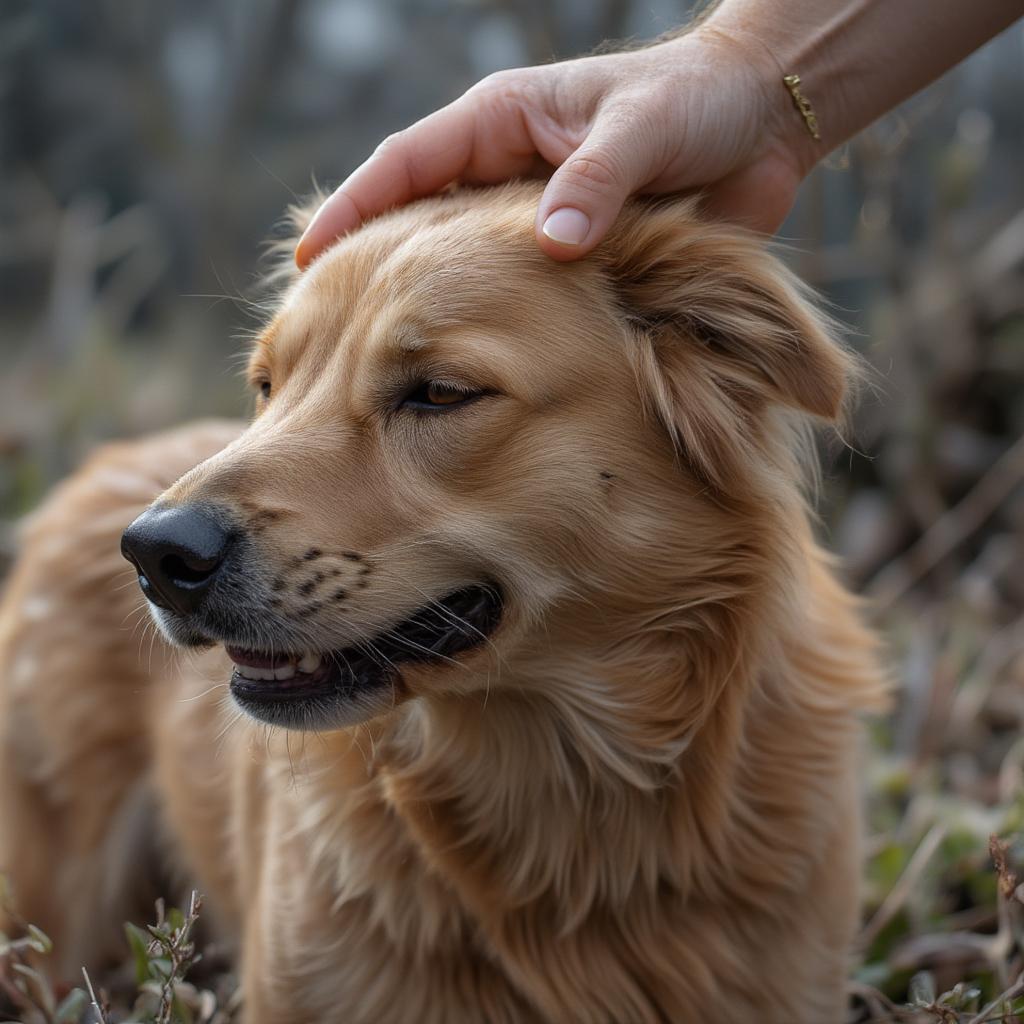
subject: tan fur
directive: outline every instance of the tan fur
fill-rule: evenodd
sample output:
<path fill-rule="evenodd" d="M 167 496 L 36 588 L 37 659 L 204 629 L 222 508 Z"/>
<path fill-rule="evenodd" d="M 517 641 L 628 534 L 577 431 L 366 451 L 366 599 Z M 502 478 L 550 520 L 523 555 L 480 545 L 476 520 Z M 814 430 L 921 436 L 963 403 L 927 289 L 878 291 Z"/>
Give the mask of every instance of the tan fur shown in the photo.
<path fill-rule="evenodd" d="M 813 537 L 801 478 L 806 420 L 838 418 L 850 364 L 788 273 L 750 236 L 699 221 L 690 202 L 633 203 L 597 255 L 576 265 L 547 262 L 531 239 L 536 187 L 516 186 L 431 199 L 378 219 L 332 249 L 290 285 L 253 356 L 253 378 L 272 377 L 273 397 L 247 430 L 221 450 L 233 430 L 204 425 L 105 451 L 64 486 L 30 525 L 1 616 L 0 868 L 12 874 L 24 913 L 55 934 L 64 970 L 110 955 L 87 923 L 117 920 L 134 836 L 127 800 L 151 801 L 180 851 L 179 867 L 207 893 L 222 932 L 239 947 L 248 1022 L 753 1021 L 818 1024 L 841 1020 L 849 941 L 857 920 L 859 867 L 858 713 L 883 699 L 873 642 Z M 227 699 L 224 651 L 178 656 L 159 639 L 140 643 L 126 618 L 139 599 L 117 555 L 118 532 L 163 489 L 166 503 L 209 499 L 238 510 L 256 540 L 261 578 L 279 577 L 277 615 L 301 619 L 311 649 L 335 649 L 400 619 L 429 596 L 487 574 L 506 590 L 507 612 L 493 641 L 445 666 L 407 667 L 385 705 L 365 708 L 363 724 L 320 734 L 273 731 L 239 718 Z M 408 374 L 461 376 L 496 395 L 426 423 L 381 410 Z M 356 593 L 339 612 L 302 561 L 315 548 L 321 570 Z"/>

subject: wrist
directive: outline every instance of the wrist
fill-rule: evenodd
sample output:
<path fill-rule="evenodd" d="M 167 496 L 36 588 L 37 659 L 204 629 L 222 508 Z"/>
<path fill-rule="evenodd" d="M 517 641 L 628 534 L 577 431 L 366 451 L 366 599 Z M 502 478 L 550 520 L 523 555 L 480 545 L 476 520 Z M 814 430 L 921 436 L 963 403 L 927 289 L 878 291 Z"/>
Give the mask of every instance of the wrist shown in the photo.
<path fill-rule="evenodd" d="M 756 91 L 760 105 L 759 148 L 762 152 L 773 152 L 795 168 L 802 180 L 829 151 L 828 125 L 819 120 L 817 140 L 813 137 L 784 80 L 787 75 L 800 74 L 797 58 L 788 55 L 784 47 L 776 50 L 740 18 L 728 16 L 728 5 L 724 5 L 726 13 L 720 8 L 692 31 L 707 45 L 716 47 L 733 67 L 742 68 L 752 84 L 747 87 Z M 818 110 L 814 82 L 804 79 L 799 89 L 816 115 Z"/>

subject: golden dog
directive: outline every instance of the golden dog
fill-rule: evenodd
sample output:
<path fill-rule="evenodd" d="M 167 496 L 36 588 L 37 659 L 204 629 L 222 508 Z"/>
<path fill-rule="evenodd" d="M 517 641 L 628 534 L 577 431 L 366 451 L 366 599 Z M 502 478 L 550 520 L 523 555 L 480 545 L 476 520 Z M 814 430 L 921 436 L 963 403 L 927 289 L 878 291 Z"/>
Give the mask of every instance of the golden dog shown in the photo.
<path fill-rule="evenodd" d="M 290 281 L 250 360 L 258 408 L 252 425 L 204 424 L 102 451 L 29 522 L 0 620 L 0 868 L 10 875 L 24 915 L 54 935 L 63 972 L 116 955 L 117 926 L 161 855 L 207 895 L 218 931 L 238 950 L 247 1022 L 765 1022 L 822 1024 L 841 1019 L 849 943 L 858 917 L 858 711 L 877 705 L 884 689 L 871 638 L 813 538 L 804 484 L 807 423 L 838 418 L 851 364 L 791 276 L 752 236 L 700 220 L 691 201 L 633 202 L 599 252 L 577 264 L 553 264 L 531 237 L 538 187 L 520 185 L 435 197 L 371 221 Z M 139 591 L 126 586 L 117 540 L 122 539 L 162 635 L 148 655 L 130 629 Z"/>

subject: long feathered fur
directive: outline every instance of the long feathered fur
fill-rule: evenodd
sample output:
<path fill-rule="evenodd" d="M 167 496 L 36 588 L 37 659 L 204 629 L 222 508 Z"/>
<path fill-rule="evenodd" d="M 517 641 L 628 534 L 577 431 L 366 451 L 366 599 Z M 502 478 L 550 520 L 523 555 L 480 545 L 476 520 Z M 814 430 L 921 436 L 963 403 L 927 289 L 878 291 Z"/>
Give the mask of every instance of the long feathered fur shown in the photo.
<path fill-rule="evenodd" d="M 400 619 L 414 593 L 431 594 L 456 567 L 498 577 L 507 597 L 506 620 L 492 642 L 443 670 L 405 670 L 392 707 L 355 727 L 301 737 L 234 722 L 222 707 L 223 655 L 215 651 L 170 668 L 160 660 L 151 703 L 132 706 L 130 723 L 153 739 L 152 764 L 125 777 L 149 777 L 184 864 L 210 895 L 223 932 L 239 947 L 248 1022 L 530 1020 L 638 1023 L 705 1019 L 817 1024 L 841 1018 L 847 946 L 857 919 L 859 714 L 885 699 L 873 641 L 813 537 L 805 483 L 808 425 L 838 422 L 854 368 L 801 288 L 752 236 L 701 220 L 691 201 L 630 204 L 604 247 L 581 265 L 552 267 L 535 250 L 530 232 L 537 187 L 521 185 L 431 199 L 375 221 L 289 281 L 281 306 L 253 356 L 264 373 L 290 359 L 289 383 L 245 435 L 217 455 L 222 438 L 204 437 L 208 459 L 163 493 L 164 502 L 213 501 L 243 510 L 259 536 L 261 556 L 281 574 L 309 544 L 367 550 L 379 571 L 348 614 L 305 612 L 302 636 L 329 649 L 365 621 Z M 46 805 L 87 800 L 68 768 L 25 755 L 16 732 L 67 717 L 66 678 L 46 670 L 52 656 L 27 602 L 52 569 L 43 549 L 80 514 L 84 492 L 103 494 L 106 455 L 40 515 L 3 610 L 1 665 L 37 658 L 33 689 L 4 680 L 0 857 L 36 914 L 62 939 L 59 916 L 36 881 L 39 869 L 61 873 L 55 850 L 27 864 L 16 841 L 28 786 Z M 469 331 L 458 358 L 489 367 L 516 401 L 498 402 L 456 435 L 404 430 L 376 448 L 348 388 L 412 322 L 442 352 Z M 97 594 L 113 571 L 112 556 L 94 552 L 50 591 Z M 123 643 L 111 624 L 82 627 L 70 602 L 60 612 L 79 657 Z M 192 461 L 174 459 L 189 431 L 116 456 L 183 474 Z M 78 718 L 64 765 L 99 755 L 95 735 Z M 100 863 L 108 842 L 81 834 L 76 859 Z M 121 525 L 142 500 L 109 506 Z M 75 685 L 93 693 L 101 658 Z M 114 804 L 122 789 L 99 781 Z M 299 613 L 286 587 L 284 614 Z"/>

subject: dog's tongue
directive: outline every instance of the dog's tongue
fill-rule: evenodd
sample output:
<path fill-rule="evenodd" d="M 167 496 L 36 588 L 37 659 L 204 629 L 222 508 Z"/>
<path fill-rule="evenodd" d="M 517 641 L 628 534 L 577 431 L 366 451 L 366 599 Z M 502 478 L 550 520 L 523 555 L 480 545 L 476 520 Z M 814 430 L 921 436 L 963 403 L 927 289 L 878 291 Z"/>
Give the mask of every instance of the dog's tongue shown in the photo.
<path fill-rule="evenodd" d="M 235 664 L 247 667 L 273 670 L 288 664 L 293 659 L 287 654 L 270 655 L 266 653 L 248 650 L 239 647 L 229 646 L 225 648 L 228 655 Z"/>

